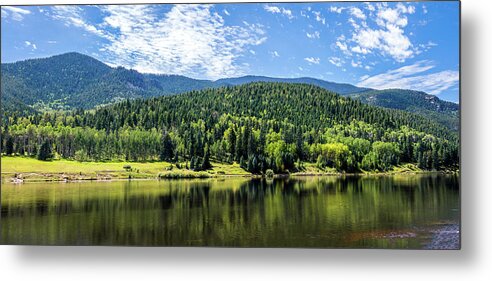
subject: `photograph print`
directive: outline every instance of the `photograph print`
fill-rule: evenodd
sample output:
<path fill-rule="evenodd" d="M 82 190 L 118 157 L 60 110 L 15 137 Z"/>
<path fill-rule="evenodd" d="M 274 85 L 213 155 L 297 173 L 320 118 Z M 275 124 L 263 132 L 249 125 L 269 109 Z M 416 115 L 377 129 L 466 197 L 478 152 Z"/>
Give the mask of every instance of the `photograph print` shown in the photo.
<path fill-rule="evenodd" d="M 66 245 L 187 247 L 390 249 L 460 249 L 460 1 L 364 2 L 344 2 L 163 4 L 35 5 L 1 6 L 1 194 L 0 245 Z"/>

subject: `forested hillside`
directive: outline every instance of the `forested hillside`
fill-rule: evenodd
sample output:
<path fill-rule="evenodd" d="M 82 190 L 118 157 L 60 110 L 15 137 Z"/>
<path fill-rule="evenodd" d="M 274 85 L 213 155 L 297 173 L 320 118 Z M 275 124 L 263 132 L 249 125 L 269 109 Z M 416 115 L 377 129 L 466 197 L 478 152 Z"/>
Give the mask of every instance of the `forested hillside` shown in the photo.
<path fill-rule="evenodd" d="M 179 95 L 126 101 L 110 106 L 88 111 L 79 110 L 68 113 L 45 113 L 26 117 L 10 116 L 5 124 L 2 148 L 7 154 L 38 155 L 40 151 L 48 155 L 56 154 L 63 158 L 90 161 L 114 160 L 118 159 L 134 161 L 162 160 L 180 162 L 194 170 L 209 169 L 211 160 L 230 163 L 237 162 L 245 169 L 254 173 L 262 173 L 271 168 L 276 172 L 301 171 L 305 162 L 316 163 L 319 168 L 329 167 L 339 171 L 354 172 L 365 170 L 385 171 L 400 163 L 415 163 L 423 169 L 434 169 L 457 168 L 459 141 L 457 133 L 429 119 L 403 111 L 386 109 L 367 105 L 338 95 L 316 86 L 304 84 L 266 83 L 260 82 L 191 92 Z"/>
<path fill-rule="evenodd" d="M 389 89 L 385 90 L 374 90 L 347 95 L 350 97 L 359 100 L 364 103 L 371 105 L 402 110 L 419 114 L 444 125 L 451 129 L 455 130 L 459 130 L 459 105 L 455 103 L 444 101 L 435 96 L 427 94 L 423 92 L 417 91 L 398 89 Z"/>
<path fill-rule="evenodd" d="M 269 82 L 279 82 L 314 85 L 339 94 L 348 96 L 358 99 L 364 103 L 388 108 L 399 109 L 419 114 L 437 121 L 454 130 L 458 130 L 458 105 L 453 103 L 441 101 L 437 97 L 420 92 L 399 89 L 379 91 L 355 86 L 348 84 L 330 82 L 312 78 L 278 78 L 258 76 L 248 76 L 233 78 L 220 79 L 216 81 L 194 79 L 178 75 L 165 75 L 145 74 L 121 67 L 113 68 L 91 57 L 77 53 L 67 53 L 47 58 L 26 60 L 14 63 L 1 64 L 2 76 L 1 82 L 3 110 L 9 111 L 13 110 L 31 113 L 35 111 L 68 110 L 79 108 L 88 109 L 115 103 L 128 99 L 148 98 L 182 93 L 194 90 L 244 84 L 258 81 Z"/>
<path fill-rule="evenodd" d="M 212 81 L 198 80 L 176 75 L 160 75 L 144 74 L 121 67 L 113 68 L 91 57 L 77 53 L 67 53 L 47 58 L 34 59 L 12 63 L 2 64 L 2 88 L 3 100 L 6 105 L 16 104 L 17 100 L 34 109 L 43 110 L 81 108 L 87 109 L 128 99 L 144 98 L 179 93 L 197 89 L 201 89 L 212 86 Z"/>
<path fill-rule="evenodd" d="M 6 94 L 3 100 L 7 109 L 13 104 L 23 103 L 28 107 L 42 111 L 51 110 L 63 110 L 77 108 L 89 109 L 98 106 L 117 102 L 126 99 L 146 98 L 180 93 L 208 88 L 243 84 L 257 81 L 276 82 L 303 83 L 316 85 L 341 94 L 355 93 L 367 90 L 348 84 L 335 83 L 311 78 L 298 78 L 292 79 L 255 76 L 247 76 L 235 78 L 221 79 L 215 81 L 194 79 L 178 75 L 167 75 L 145 74 L 120 67 L 113 68 L 89 56 L 77 53 L 68 53 L 47 58 L 33 59 L 12 63 L 2 64 L 2 88 Z"/>

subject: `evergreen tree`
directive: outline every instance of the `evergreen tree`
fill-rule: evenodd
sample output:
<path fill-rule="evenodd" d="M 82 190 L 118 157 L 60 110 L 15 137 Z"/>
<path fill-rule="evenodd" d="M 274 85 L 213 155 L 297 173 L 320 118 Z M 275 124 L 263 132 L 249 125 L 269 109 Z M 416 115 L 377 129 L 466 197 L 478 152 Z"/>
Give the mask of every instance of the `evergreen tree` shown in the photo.
<path fill-rule="evenodd" d="M 162 142 L 162 146 L 160 154 L 160 160 L 163 161 L 170 161 L 174 156 L 175 158 L 174 145 L 171 138 L 167 132 L 165 132 L 163 133 Z"/>
<path fill-rule="evenodd" d="M 208 144 L 205 144 L 204 152 L 204 156 L 201 165 L 201 170 L 206 170 L 211 168 L 212 166 L 210 162 L 210 156 Z"/>
<path fill-rule="evenodd" d="M 48 160 L 52 158 L 52 152 L 51 147 L 49 141 L 45 140 L 41 146 L 39 150 L 37 155 L 37 159 L 40 160 L 44 161 Z"/>
<path fill-rule="evenodd" d="M 14 144 L 13 140 L 11 136 L 8 136 L 6 140 L 5 149 L 6 156 L 7 155 L 12 155 L 12 154 L 14 151 Z"/>

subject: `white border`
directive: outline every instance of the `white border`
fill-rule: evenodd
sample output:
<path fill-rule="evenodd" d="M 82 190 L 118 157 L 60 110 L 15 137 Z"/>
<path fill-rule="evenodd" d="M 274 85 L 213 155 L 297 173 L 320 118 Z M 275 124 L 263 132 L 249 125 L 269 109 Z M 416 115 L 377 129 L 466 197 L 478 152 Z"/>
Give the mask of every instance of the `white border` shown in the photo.
<path fill-rule="evenodd" d="M 0 246 L 0 279 L 5 280 L 75 280 L 161 280 L 279 280 L 312 280 L 316 279 L 333 280 L 446 280 L 492 280 L 492 184 L 488 183 L 492 157 L 490 148 L 492 140 L 491 120 L 492 107 L 491 52 L 492 48 L 491 1 L 462 0 L 462 101 L 462 251 L 349 250 L 264 249 L 177 248 L 67 247 L 34 247 Z M 23 4 L 78 3 L 82 1 L 33 1 L 0 0 L 0 4 Z M 85 1 L 81 3 L 122 3 L 154 2 L 163 3 L 167 1 L 107 0 L 103 1 Z"/>

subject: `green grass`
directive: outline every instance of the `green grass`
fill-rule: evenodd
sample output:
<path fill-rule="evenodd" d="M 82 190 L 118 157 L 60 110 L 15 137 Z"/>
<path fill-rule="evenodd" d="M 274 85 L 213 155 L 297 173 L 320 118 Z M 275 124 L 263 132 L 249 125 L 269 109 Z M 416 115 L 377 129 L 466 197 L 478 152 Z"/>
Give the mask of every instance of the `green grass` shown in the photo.
<path fill-rule="evenodd" d="M 7 157 L 3 156 L 1 159 L 2 169 L 1 168 L 2 173 L 72 173 L 70 174 L 80 173 L 84 174 L 99 173 L 107 171 L 114 172 L 126 172 L 123 166 L 130 165 L 133 171 L 143 173 L 157 174 L 158 172 L 163 170 L 170 165 L 170 163 L 164 162 L 149 162 L 145 163 L 135 162 L 81 162 L 69 160 L 64 160 L 42 161 L 33 158 L 23 157 Z"/>
<path fill-rule="evenodd" d="M 235 175 L 239 175 L 243 176 L 247 175 L 251 175 L 251 173 L 246 171 L 240 167 L 240 165 L 235 162 L 232 164 L 228 164 L 211 162 L 213 167 L 211 171 L 216 174 Z"/>
<path fill-rule="evenodd" d="M 157 178 L 197 178 L 231 176 L 251 176 L 251 174 L 240 167 L 237 163 L 229 164 L 212 162 L 212 169 L 200 172 L 191 171 L 184 168 L 178 169 L 175 164 L 167 162 L 81 162 L 70 160 L 41 161 L 34 158 L 22 157 L 3 156 L 1 159 L 1 165 L 2 179 L 10 178 L 18 176 L 27 181 L 43 181 L 100 179 Z M 298 172 L 293 173 L 293 175 L 310 175 L 339 174 L 336 170 L 332 168 L 319 169 L 315 163 L 303 163 L 303 170 Z M 390 174 L 418 173 L 423 171 L 413 164 L 402 164 L 385 173 Z M 379 174 L 376 172 L 362 172 L 366 174 Z M 125 169 L 124 166 L 130 166 L 132 169 Z M 184 161 L 180 166 L 185 167 Z"/>
<path fill-rule="evenodd" d="M 10 178 L 20 174 L 24 180 L 32 181 L 43 180 L 53 181 L 66 179 L 75 180 L 98 179 L 148 178 L 155 178 L 161 175 L 164 177 L 190 177 L 204 177 L 204 173 L 211 177 L 232 175 L 239 176 L 246 176 L 251 174 L 243 169 L 236 163 L 230 164 L 216 163 L 212 162 L 213 168 L 205 172 L 195 172 L 184 168 L 178 169 L 175 164 L 167 162 L 82 162 L 70 160 L 63 160 L 41 161 L 34 158 L 22 157 L 3 156 L 1 159 L 1 166 L 2 178 Z M 182 162 L 179 166 L 184 167 L 186 163 Z M 130 166 L 132 169 L 125 169 L 124 166 Z"/>

